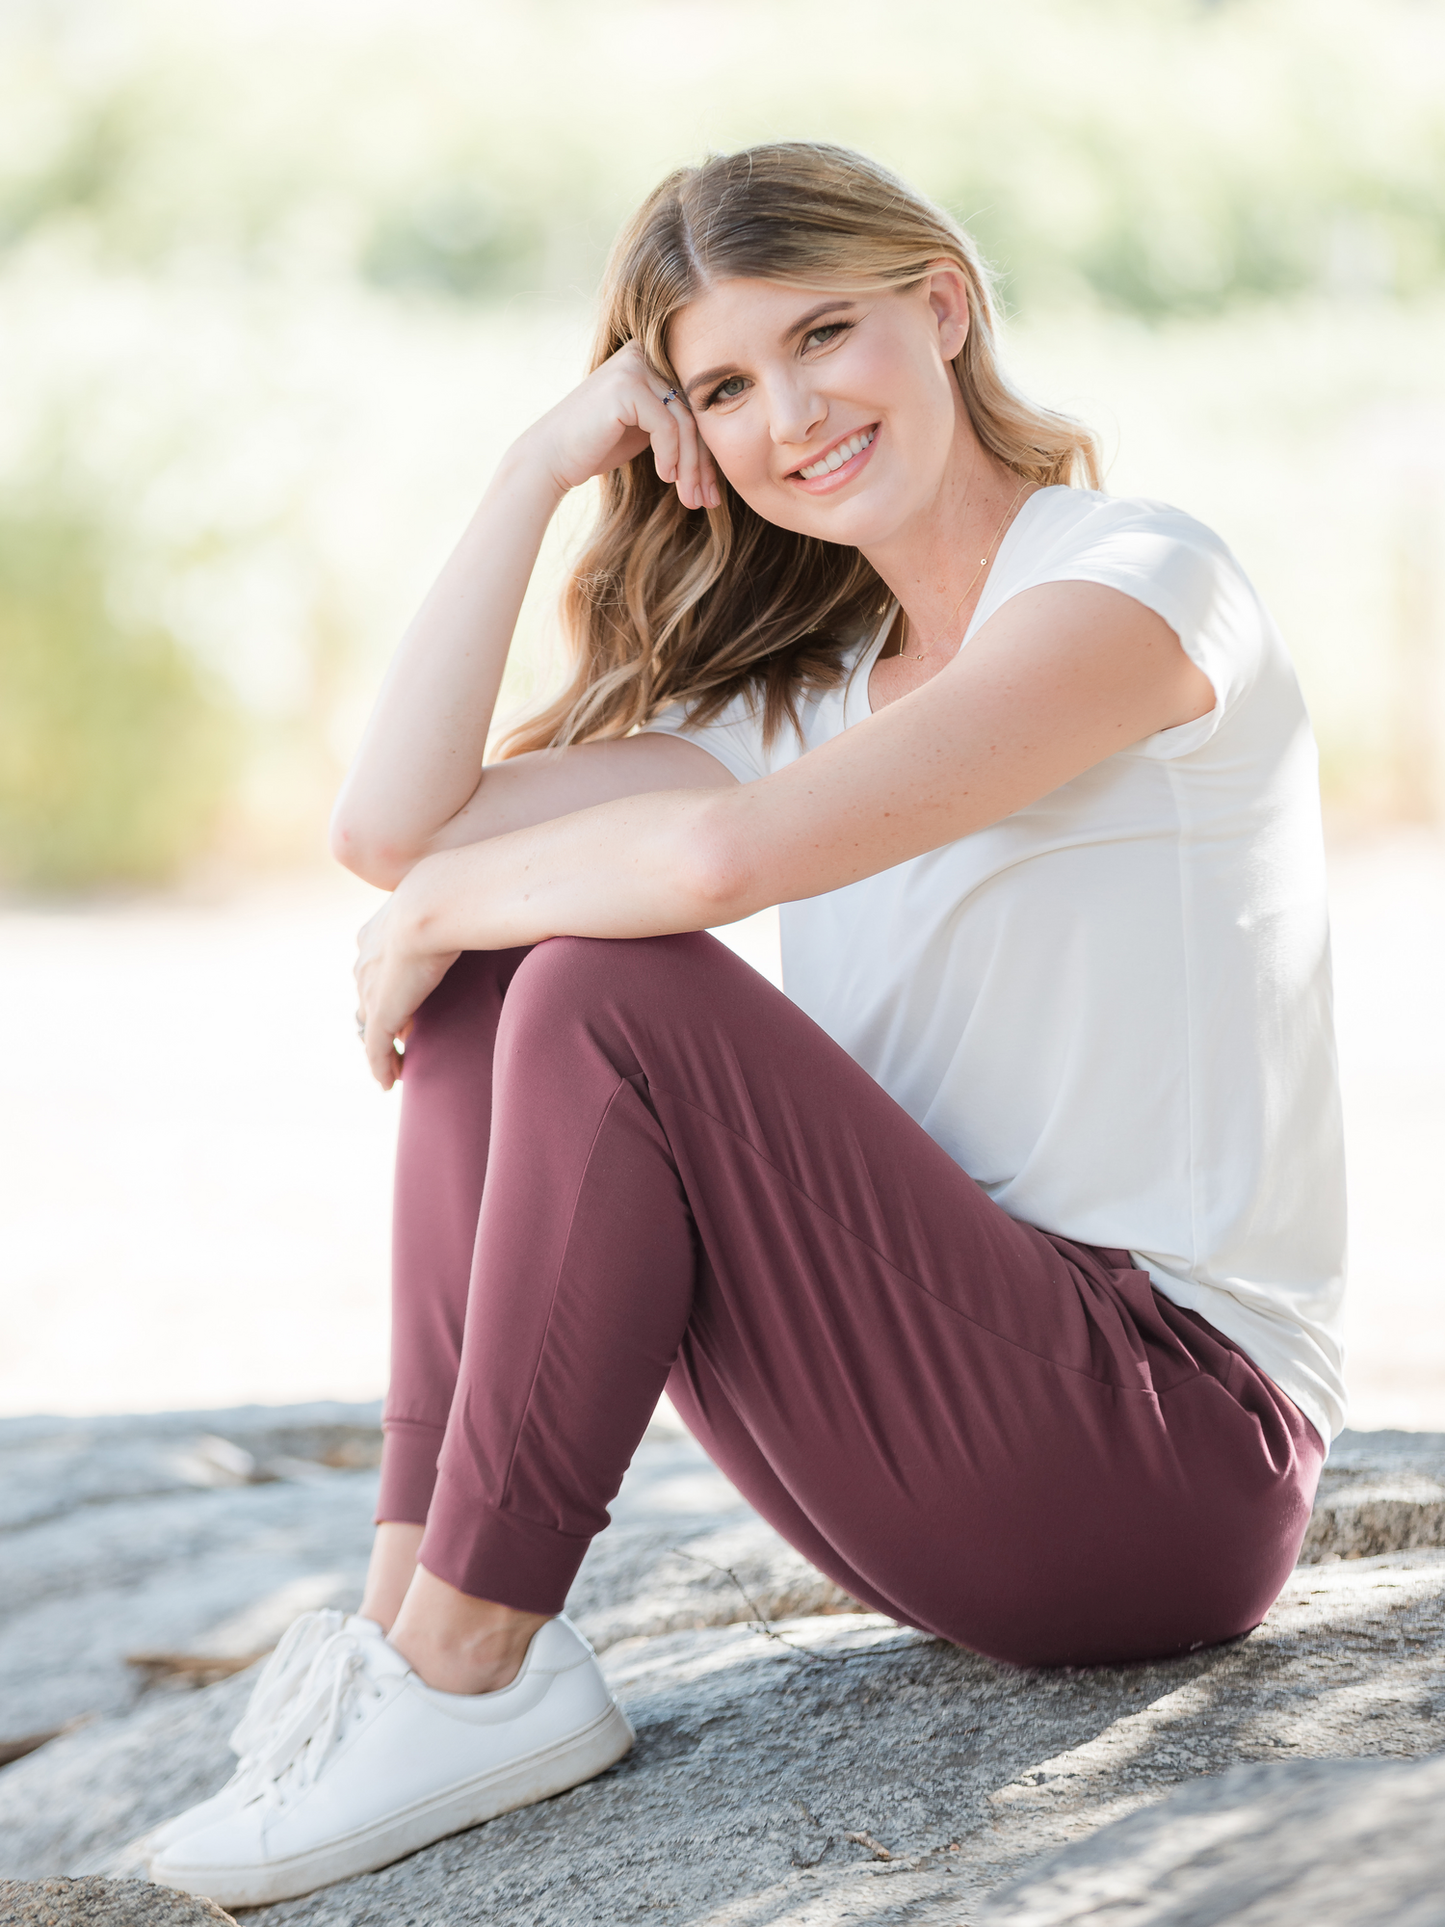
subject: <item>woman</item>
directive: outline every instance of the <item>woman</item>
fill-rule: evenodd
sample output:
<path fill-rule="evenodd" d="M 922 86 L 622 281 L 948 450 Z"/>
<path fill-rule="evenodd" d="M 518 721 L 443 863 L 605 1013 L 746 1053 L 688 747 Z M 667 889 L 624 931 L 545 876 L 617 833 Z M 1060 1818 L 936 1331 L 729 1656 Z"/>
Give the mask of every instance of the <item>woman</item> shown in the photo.
<path fill-rule="evenodd" d="M 998 371 L 985 275 L 956 225 L 874 164 L 844 150 L 784 143 L 676 173 L 646 202 L 615 249 L 593 373 L 516 443 L 401 649 L 335 813 L 339 860 L 393 895 L 362 934 L 358 978 L 366 1054 L 384 1088 L 406 1070 L 397 1198 L 395 1344 L 376 1546 L 361 1614 L 301 1621 L 257 1688 L 232 1786 L 159 1837 L 155 1875 L 237 1905 L 300 1892 L 591 1776 L 627 1749 L 627 1726 L 560 1607 L 663 1388 L 708 1452 L 782 1536 L 867 1606 L 1008 1662 L 1060 1666 L 1152 1659 L 1240 1635 L 1261 1620 L 1297 1556 L 1327 1438 L 1343 1421 L 1338 1337 L 1342 1194 L 1314 748 L 1292 671 L 1270 621 L 1219 539 L 1173 508 L 1103 496 L 1087 432 L 1020 399 Z M 565 493 L 601 476 L 602 516 L 566 603 L 578 654 L 572 684 L 484 770 L 483 750 L 515 620 L 546 526 Z M 781 903 L 786 997 L 703 931 Z"/>

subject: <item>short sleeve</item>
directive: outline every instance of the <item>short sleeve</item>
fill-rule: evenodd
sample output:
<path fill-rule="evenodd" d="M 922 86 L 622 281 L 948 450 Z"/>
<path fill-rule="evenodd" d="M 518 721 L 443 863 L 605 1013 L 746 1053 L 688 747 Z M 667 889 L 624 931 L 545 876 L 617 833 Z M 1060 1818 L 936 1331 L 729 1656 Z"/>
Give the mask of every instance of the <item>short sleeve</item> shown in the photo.
<path fill-rule="evenodd" d="M 762 718 L 750 690 L 735 697 L 706 725 L 688 722 L 685 703 L 670 704 L 638 732 L 668 734 L 697 744 L 721 762 L 742 784 L 757 781 L 771 772 L 763 747 Z"/>
<path fill-rule="evenodd" d="M 1110 503 L 1116 514 L 1101 514 L 1102 527 L 1083 526 L 1074 552 L 1051 555 L 1031 577 L 1029 587 L 1047 581 L 1084 580 L 1115 588 L 1153 610 L 1173 629 L 1188 657 L 1204 672 L 1215 692 L 1215 706 L 1206 715 L 1145 739 L 1131 753 L 1167 760 L 1196 749 L 1210 739 L 1252 686 L 1262 659 L 1268 616 L 1227 546 L 1205 526 L 1165 504 Z"/>

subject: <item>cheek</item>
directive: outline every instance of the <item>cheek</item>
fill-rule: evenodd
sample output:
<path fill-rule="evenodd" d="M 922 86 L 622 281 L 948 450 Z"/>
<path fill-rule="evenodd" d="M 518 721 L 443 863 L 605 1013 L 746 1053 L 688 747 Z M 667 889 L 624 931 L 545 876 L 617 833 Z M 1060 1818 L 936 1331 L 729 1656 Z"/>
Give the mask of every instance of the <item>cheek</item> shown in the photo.
<path fill-rule="evenodd" d="M 704 440 L 715 465 L 738 497 L 764 521 L 781 528 L 806 532 L 806 505 L 798 503 L 787 483 L 778 483 L 773 474 L 772 445 L 766 430 L 742 430 L 741 425 L 731 422 L 710 424 Z"/>
<path fill-rule="evenodd" d="M 851 385 L 866 413 L 889 417 L 895 439 L 929 437 L 938 426 L 951 431 L 951 411 L 945 385 L 940 381 L 936 364 L 931 366 L 899 344 L 881 344 L 860 362 Z"/>
<path fill-rule="evenodd" d="M 740 416 L 711 419 L 699 432 L 716 466 L 735 490 L 747 500 L 767 484 L 771 463 L 771 446 L 765 425 Z"/>

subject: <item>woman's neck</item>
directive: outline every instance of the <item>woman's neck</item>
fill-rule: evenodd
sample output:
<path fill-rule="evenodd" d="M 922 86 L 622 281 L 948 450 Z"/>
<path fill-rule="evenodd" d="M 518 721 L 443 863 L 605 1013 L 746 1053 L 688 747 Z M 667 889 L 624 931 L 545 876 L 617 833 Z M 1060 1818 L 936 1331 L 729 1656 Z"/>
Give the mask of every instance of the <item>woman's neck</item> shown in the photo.
<path fill-rule="evenodd" d="M 985 450 L 962 414 L 948 469 L 932 504 L 892 540 L 866 555 L 900 603 L 905 621 L 896 624 L 882 655 L 929 656 L 940 664 L 957 650 L 982 593 L 1002 539 L 1024 501 L 1037 489 Z"/>

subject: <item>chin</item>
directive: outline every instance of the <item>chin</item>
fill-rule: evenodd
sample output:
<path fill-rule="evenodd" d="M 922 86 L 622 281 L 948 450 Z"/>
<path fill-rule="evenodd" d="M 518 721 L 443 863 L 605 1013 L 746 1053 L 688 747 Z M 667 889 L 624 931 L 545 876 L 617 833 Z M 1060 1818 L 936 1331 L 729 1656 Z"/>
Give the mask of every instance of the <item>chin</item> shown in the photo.
<path fill-rule="evenodd" d="M 783 526 L 819 540 L 864 550 L 887 539 L 905 518 L 906 510 L 896 503 L 885 504 L 860 497 L 849 500 L 791 505 L 795 512 Z"/>

